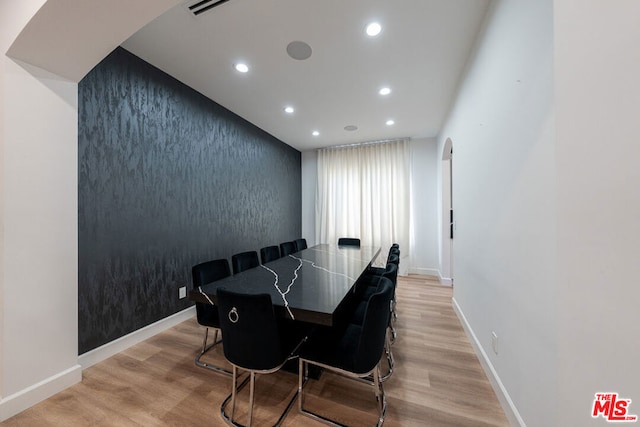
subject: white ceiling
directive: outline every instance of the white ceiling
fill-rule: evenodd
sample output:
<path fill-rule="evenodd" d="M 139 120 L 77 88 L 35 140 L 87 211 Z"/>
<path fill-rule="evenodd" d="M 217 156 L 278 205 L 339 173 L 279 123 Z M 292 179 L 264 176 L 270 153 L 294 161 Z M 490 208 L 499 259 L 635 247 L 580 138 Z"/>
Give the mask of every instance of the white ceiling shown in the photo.
<path fill-rule="evenodd" d="M 321 147 L 403 137 L 432 137 L 437 135 L 449 109 L 490 0 L 230 0 L 196 17 L 186 7 L 198 1 L 194 0 L 177 6 L 160 16 L 123 43 L 123 47 L 300 151 Z M 286 48 L 291 41 L 304 41 L 312 47 L 313 53 L 308 60 L 294 60 L 287 55 Z M 375 19 L 384 27 L 379 36 L 371 38 L 364 33 L 366 24 Z M 247 74 L 239 74 L 232 66 L 239 61 L 245 61 L 251 68 Z M 377 93 L 382 86 L 389 86 L 393 92 L 385 98 Z M 287 105 L 293 105 L 295 112 L 289 115 L 282 110 Z M 358 130 L 350 132 L 343 129 L 348 125 L 356 125 Z M 384 125 L 389 118 L 395 120 L 395 126 Z M 311 135 L 312 129 L 321 132 L 317 138 Z"/>
<path fill-rule="evenodd" d="M 8 56 L 48 71 L 63 79 L 78 82 L 96 65 L 122 42 L 144 25 L 174 6 L 182 4 L 184 0 L 111 0 L 107 1 L 85 0 L 80 1 L 58 0 L 15 2 L 11 7 L 28 17 L 32 15 L 38 2 L 41 6 L 18 35 L 7 52 Z"/>

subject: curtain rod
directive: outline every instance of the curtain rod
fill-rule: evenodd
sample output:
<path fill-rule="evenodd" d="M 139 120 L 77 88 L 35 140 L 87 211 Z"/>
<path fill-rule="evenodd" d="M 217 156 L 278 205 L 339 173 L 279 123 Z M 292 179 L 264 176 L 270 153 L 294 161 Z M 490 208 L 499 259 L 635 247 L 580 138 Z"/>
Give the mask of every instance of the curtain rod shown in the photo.
<path fill-rule="evenodd" d="M 394 142 L 402 141 L 404 140 L 409 141 L 412 139 L 409 137 L 400 137 L 402 138 L 387 139 L 370 141 L 339 145 L 331 146 L 321 148 L 317 150 L 328 149 L 343 148 L 363 146 L 370 145 L 380 144 Z"/>

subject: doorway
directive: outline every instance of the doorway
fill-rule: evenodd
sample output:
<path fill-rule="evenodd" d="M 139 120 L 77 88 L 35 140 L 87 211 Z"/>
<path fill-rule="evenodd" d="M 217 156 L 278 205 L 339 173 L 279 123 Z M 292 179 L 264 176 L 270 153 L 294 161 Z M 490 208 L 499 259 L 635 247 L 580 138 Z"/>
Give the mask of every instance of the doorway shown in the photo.
<path fill-rule="evenodd" d="M 447 138 L 443 147 L 442 160 L 442 221 L 441 240 L 442 244 L 441 249 L 441 283 L 453 286 L 453 241 L 455 230 L 455 225 L 453 205 L 453 177 L 452 142 L 450 138 Z"/>

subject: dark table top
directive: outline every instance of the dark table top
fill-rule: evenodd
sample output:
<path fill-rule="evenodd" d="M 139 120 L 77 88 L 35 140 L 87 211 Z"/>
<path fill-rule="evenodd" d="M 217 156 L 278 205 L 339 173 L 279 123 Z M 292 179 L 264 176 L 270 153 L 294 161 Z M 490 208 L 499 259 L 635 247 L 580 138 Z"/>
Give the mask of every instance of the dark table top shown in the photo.
<path fill-rule="evenodd" d="M 223 287 L 237 292 L 252 293 L 270 293 L 277 314 L 298 320 L 332 326 L 334 311 L 362 273 L 378 255 L 380 251 L 380 247 L 352 247 L 324 244 L 315 246 L 229 277 L 200 287 L 191 291 L 188 297 L 192 300 L 205 303 L 215 303 L 215 295 L 217 287 Z"/>

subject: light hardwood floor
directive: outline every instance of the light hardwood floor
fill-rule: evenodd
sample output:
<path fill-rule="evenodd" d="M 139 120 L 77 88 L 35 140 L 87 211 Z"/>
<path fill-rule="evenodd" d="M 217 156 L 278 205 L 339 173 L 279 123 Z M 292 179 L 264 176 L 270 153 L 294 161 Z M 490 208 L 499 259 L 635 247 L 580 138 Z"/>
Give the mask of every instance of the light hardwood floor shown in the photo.
<path fill-rule="evenodd" d="M 38 426 L 224 426 L 219 410 L 221 403 L 230 391 L 230 378 L 195 366 L 193 360 L 202 338 L 203 331 L 193 319 L 182 323 L 85 370 L 82 382 L 1 423 L 3 427 Z M 508 426 L 508 422 L 452 308 L 452 289 L 438 284 L 437 279 L 427 276 L 399 277 L 397 293 L 397 341 L 393 347 L 396 363 L 395 374 L 384 384 L 388 405 L 385 426 Z M 310 380 L 305 406 L 315 411 L 334 417 L 351 426 L 372 426 L 377 420 L 373 392 L 366 385 L 331 374 L 323 374 L 319 381 Z M 256 384 L 256 406 L 254 412 L 254 426 L 268 426 L 275 421 L 297 386 L 297 376 L 286 371 L 260 376 Z M 285 420 L 282 426 L 319 426 L 324 425 L 299 414 L 295 406 Z M 241 394 L 237 411 L 243 423 L 248 393 L 248 386 Z M 211 362 L 224 363 L 222 352 L 218 349 L 210 357 Z"/>

